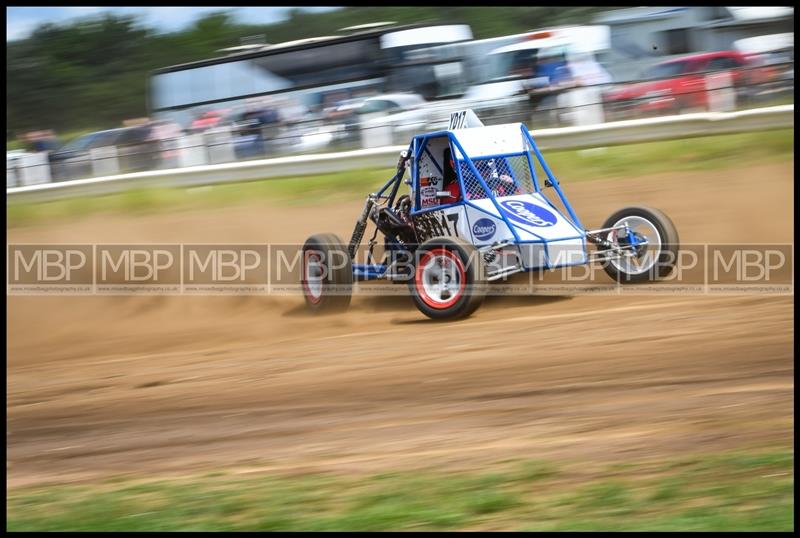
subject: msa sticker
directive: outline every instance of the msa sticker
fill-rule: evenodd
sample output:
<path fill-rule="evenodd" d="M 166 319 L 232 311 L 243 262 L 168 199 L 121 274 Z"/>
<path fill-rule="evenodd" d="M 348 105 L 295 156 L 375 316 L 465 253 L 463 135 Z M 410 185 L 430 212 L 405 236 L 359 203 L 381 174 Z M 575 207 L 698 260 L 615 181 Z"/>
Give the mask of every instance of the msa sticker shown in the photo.
<path fill-rule="evenodd" d="M 472 233 L 476 240 L 485 241 L 490 239 L 496 234 L 496 224 L 491 220 L 487 218 L 481 218 L 474 223 L 472 227 Z"/>
<path fill-rule="evenodd" d="M 508 217 L 513 220 L 520 223 L 536 227 L 547 227 L 555 225 L 557 221 L 557 217 L 551 212 L 541 206 L 520 200 L 506 200 L 499 203 Z"/>
<path fill-rule="evenodd" d="M 442 182 L 442 178 L 434 177 L 422 177 L 420 180 L 420 207 L 424 209 L 440 205 L 438 200 L 436 194 L 440 189 Z"/>

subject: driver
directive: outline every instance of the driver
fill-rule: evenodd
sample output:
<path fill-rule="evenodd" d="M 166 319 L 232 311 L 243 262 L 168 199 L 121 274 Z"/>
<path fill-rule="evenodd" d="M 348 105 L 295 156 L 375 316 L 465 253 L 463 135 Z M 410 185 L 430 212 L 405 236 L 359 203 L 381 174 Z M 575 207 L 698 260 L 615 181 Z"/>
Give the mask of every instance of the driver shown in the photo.
<path fill-rule="evenodd" d="M 507 159 L 502 158 L 496 159 L 493 158 L 488 161 L 489 173 L 483 177 L 495 196 L 505 196 L 519 194 L 521 193 L 520 189 L 510 174 L 510 167 Z"/>
<path fill-rule="evenodd" d="M 461 195 L 455 164 L 450 148 L 449 147 L 444 150 L 444 157 L 443 190 L 448 192 L 451 196 L 440 199 L 442 204 L 449 204 L 458 202 Z"/>

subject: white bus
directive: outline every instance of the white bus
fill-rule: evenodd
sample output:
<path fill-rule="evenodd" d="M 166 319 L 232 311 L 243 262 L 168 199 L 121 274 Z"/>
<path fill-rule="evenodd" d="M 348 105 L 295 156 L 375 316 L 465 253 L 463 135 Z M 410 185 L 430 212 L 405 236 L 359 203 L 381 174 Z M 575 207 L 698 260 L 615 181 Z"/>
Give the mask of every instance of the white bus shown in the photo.
<path fill-rule="evenodd" d="M 383 93 L 409 92 L 419 94 L 428 100 L 462 94 L 468 86 L 462 61 L 451 49 L 436 49 L 438 45 L 468 41 L 473 38 L 469 26 L 459 24 L 392 26 L 385 24 L 374 24 L 340 30 L 341 34 L 313 38 L 272 45 L 235 47 L 225 56 L 158 69 L 149 76 L 148 109 L 152 117 L 174 121 L 186 128 L 205 113 L 241 109 L 254 100 L 271 100 L 285 110 L 292 107 L 299 117 L 320 110 L 334 101 Z"/>

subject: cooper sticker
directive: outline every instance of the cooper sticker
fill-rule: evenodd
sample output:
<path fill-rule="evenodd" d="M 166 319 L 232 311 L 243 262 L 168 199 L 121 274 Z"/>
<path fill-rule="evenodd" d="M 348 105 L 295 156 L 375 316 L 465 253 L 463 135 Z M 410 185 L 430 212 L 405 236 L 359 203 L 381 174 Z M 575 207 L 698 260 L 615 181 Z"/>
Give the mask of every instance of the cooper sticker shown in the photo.
<path fill-rule="evenodd" d="M 505 200 L 500 202 L 505 214 L 512 220 L 527 225 L 537 227 L 548 227 L 557 224 L 557 217 L 550 211 L 542 207 L 532 203 L 520 200 Z"/>
<path fill-rule="evenodd" d="M 472 225 L 472 233 L 476 240 L 482 241 L 486 241 L 492 238 L 495 234 L 497 228 L 495 222 L 487 218 L 480 218 Z"/>

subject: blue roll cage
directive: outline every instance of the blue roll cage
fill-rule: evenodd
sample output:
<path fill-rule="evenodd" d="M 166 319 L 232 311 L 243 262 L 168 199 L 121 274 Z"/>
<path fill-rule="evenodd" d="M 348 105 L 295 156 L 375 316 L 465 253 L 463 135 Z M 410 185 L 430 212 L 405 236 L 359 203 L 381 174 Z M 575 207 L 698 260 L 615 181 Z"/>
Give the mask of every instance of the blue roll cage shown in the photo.
<path fill-rule="evenodd" d="M 468 205 L 480 211 L 486 211 L 463 196 L 458 202 L 424 209 L 420 208 L 420 193 L 417 161 L 426 153 L 439 171 L 443 172 L 436 160 L 428 149 L 428 141 L 447 137 L 450 150 L 456 161 L 465 162 L 497 210 L 498 215 L 505 223 L 513 235 L 516 243 L 543 243 L 546 250 L 548 241 L 541 238 L 534 241 L 522 240 L 498 202 L 470 157 L 465 151 L 452 131 L 446 130 L 414 136 L 409 146 L 408 155 L 412 162 L 411 171 L 414 198 L 412 202 L 411 216 L 462 205 Z M 578 231 L 585 230 L 534 140 L 525 124 L 520 124 L 521 132 L 546 175 L 550 185 L 554 188 L 569 216 L 568 219 L 545 195 L 541 196 L 552 208 L 560 214 Z M 397 174 L 386 182 L 372 197 L 388 200 L 388 206 L 393 205 L 405 171 L 404 166 L 399 168 Z M 353 264 L 354 278 L 359 279 L 373 279 L 382 277 L 387 269 L 385 264 Z M 525 155 L 530 169 L 535 193 L 539 195 L 542 191 L 530 151 L 519 153 L 481 156 L 480 159 L 505 158 Z M 461 166 L 455 166 L 461 194 L 467 192 L 462 174 Z M 393 238 L 386 236 L 386 245 L 388 249 L 402 248 Z M 559 239 L 584 239 L 583 235 Z M 635 238 L 630 234 L 629 240 L 635 243 Z M 587 258 L 586 247 L 584 242 L 584 253 Z M 586 262 L 581 262 L 571 265 L 581 265 Z M 514 181 L 519 184 L 512 171 Z M 458 153 L 463 159 L 455 158 Z"/>

